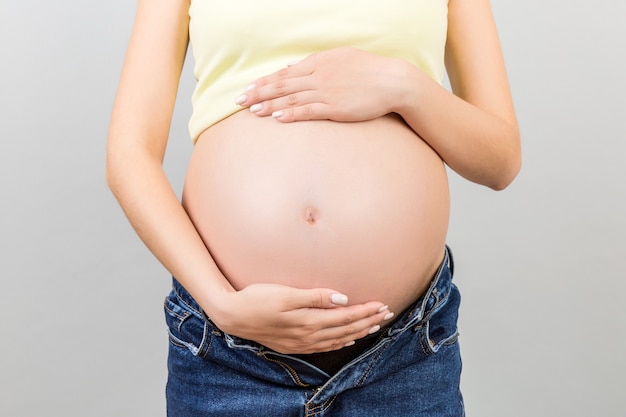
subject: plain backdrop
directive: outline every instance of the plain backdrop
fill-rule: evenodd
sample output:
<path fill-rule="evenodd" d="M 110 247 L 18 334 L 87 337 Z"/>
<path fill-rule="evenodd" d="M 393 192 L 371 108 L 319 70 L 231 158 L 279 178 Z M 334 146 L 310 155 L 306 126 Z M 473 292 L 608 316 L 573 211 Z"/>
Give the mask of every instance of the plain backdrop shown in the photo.
<path fill-rule="evenodd" d="M 451 175 L 452 213 L 449 241 L 457 258 L 456 280 L 464 296 L 460 326 L 464 362 L 463 389 L 469 417 L 625 416 L 626 402 L 626 276 L 624 236 L 626 232 L 626 130 L 624 98 L 626 94 L 626 3 L 616 0 L 493 1 L 523 136 L 525 166 L 515 183 L 499 194 Z M 0 167 L 1 195 L 0 236 L 2 283 L 0 290 L 0 415 L 11 416 L 163 416 L 167 339 L 161 304 L 170 284 L 169 276 L 135 236 L 104 182 L 105 139 L 112 103 L 135 10 L 135 1 L 34 0 L 26 2 L 3 0 L 0 4 Z M 191 145 L 186 128 L 193 82 L 188 63 L 183 76 L 165 166 L 175 188 L 180 193 Z"/>

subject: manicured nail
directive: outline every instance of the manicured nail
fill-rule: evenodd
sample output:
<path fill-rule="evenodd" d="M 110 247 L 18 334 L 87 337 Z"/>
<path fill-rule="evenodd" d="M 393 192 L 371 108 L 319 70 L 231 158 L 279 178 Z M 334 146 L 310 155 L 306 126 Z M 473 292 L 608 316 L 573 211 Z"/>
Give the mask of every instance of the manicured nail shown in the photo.
<path fill-rule="evenodd" d="M 381 307 L 380 307 L 378 311 L 378 313 L 382 313 L 382 312 L 387 310 L 389 308 L 387 307 L 389 306 L 385 305 Z"/>
<path fill-rule="evenodd" d="M 247 96 L 245 95 L 239 95 L 235 100 L 235 104 L 240 105 L 242 104 L 247 100 Z"/>
<path fill-rule="evenodd" d="M 376 325 L 370 329 L 368 333 L 371 334 L 375 333 L 381 329 L 380 325 Z"/>
<path fill-rule="evenodd" d="M 383 319 L 384 321 L 385 319 L 385 321 L 390 319 L 394 317 L 394 313 L 391 312 L 387 314 Z"/>
<path fill-rule="evenodd" d="M 343 346 L 345 347 L 349 347 L 355 345 L 355 341 L 351 341 L 347 343 Z"/>
<path fill-rule="evenodd" d="M 245 88 L 245 91 L 249 91 L 255 88 L 256 88 L 256 84 L 253 83 L 249 85 Z"/>
<path fill-rule="evenodd" d="M 261 110 L 263 106 L 261 103 L 256 103 L 250 107 L 250 111 L 254 113 L 255 112 L 257 112 Z"/>
<path fill-rule="evenodd" d="M 283 111 L 279 110 L 280 111 L 276 111 L 272 113 L 272 117 L 276 118 L 280 118 L 283 114 Z"/>
<path fill-rule="evenodd" d="M 346 305 L 348 302 L 348 298 L 346 295 L 340 294 L 332 294 L 330 298 L 331 299 L 331 303 L 337 305 Z"/>

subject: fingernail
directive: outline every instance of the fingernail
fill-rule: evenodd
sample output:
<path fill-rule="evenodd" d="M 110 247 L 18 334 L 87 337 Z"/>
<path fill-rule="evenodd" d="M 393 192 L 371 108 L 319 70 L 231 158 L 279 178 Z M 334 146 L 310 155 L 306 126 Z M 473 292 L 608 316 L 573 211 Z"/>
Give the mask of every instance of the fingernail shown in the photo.
<path fill-rule="evenodd" d="M 239 95 L 235 100 L 235 104 L 240 105 L 242 104 L 247 100 L 247 96 L 245 95 Z"/>
<path fill-rule="evenodd" d="M 283 111 L 278 110 L 280 111 L 276 111 L 272 113 L 272 117 L 276 118 L 280 118 L 283 114 Z"/>
<path fill-rule="evenodd" d="M 376 325 L 370 329 L 368 333 L 371 334 L 375 333 L 381 329 L 380 325 Z"/>
<path fill-rule="evenodd" d="M 351 341 L 347 343 L 343 346 L 346 347 L 347 347 L 355 345 L 355 341 Z"/>
<path fill-rule="evenodd" d="M 292 66 L 297 64 L 302 61 L 300 60 L 294 60 L 289 62 L 288 61 L 287 66 Z"/>
<path fill-rule="evenodd" d="M 390 319 L 394 317 L 394 313 L 391 312 L 387 314 L 383 319 L 384 321 L 385 319 L 385 321 Z"/>
<path fill-rule="evenodd" d="M 245 91 L 248 91 L 253 89 L 256 88 L 256 84 L 253 83 L 249 85 L 245 88 Z"/>
<path fill-rule="evenodd" d="M 380 307 L 378 311 L 378 313 L 382 313 L 382 312 L 387 310 L 389 308 L 387 307 L 389 306 L 385 305 L 381 307 Z"/>
<path fill-rule="evenodd" d="M 254 113 L 260 111 L 262 108 L 263 107 L 261 103 L 256 103 L 250 107 L 250 111 Z"/>
<path fill-rule="evenodd" d="M 331 303 L 337 305 L 346 305 L 348 302 L 348 298 L 346 295 L 340 294 L 332 294 L 330 298 L 331 299 Z"/>

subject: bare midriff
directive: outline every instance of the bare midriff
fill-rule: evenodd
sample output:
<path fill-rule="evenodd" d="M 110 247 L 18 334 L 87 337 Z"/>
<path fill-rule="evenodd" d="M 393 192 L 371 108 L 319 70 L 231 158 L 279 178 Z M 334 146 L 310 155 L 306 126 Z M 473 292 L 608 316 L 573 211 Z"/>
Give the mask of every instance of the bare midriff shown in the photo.
<path fill-rule="evenodd" d="M 400 313 L 425 291 L 443 258 L 449 213 L 449 194 L 446 171 L 441 158 L 398 116 L 390 115 L 370 121 L 351 123 L 320 121 L 282 123 L 270 117 L 257 117 L 244 109 L 203 132 L 196 144 L 190 162 L 183 194 L 183 204 L 219 268 L 236 290 L 255 283 L 276 283 L 301 288 L 330 288 L 348 295 L 351 304 L 378 300 L 389 305 L 390 311 Z"/>

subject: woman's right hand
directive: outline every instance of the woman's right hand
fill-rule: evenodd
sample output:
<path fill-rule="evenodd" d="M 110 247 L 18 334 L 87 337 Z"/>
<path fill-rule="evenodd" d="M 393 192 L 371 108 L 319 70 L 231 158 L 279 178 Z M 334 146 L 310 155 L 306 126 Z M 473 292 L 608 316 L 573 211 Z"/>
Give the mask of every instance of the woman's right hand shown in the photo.
<path fill-rule="evenodd" d="M 301 354 L 336 350 L 351 344 L 356 340 L 378 331 L 383 321 L 391 319 L 393 315 L 383 303 L 374 301 L 355 305 L 348 305 L 347 297 L 330 289 L 299 289 L 277 284 L 253 284 L 239 291 L 228 292 L 225 296 L 213 303 L 211 319 L 222 331 L 238 337 L 255 341 L 281 353 L 290 354 Z"/>

